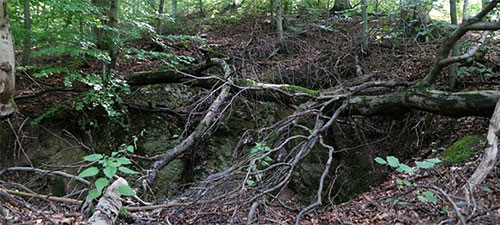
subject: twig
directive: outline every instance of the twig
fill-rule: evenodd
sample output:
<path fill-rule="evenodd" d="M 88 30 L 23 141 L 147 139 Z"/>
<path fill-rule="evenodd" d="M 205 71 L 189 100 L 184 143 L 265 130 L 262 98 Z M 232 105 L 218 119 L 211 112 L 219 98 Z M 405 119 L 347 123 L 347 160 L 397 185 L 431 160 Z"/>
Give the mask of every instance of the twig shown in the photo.
<path fill-rule="evenodd" d="M 10 167 L 4 169 L 0 171 L 0 176 L 1 176 L 7 172 L 16 171 L 22 171 L 35 172 L 40 173 L 46 175 L 57 175 L 65 177 L 70 179 L 75 180 L 87 185 L 90 185 L 90 182 L 84 179 L 77 176 L 60 171 L 52 171 L 35 168 L 29 167 Z"/>
<path fill-rule="evenodd" d="M 295 225 L 299 225 L 300 223 L 300 219 L 302 215 L 306 213 L 312 209 L 320 205 L 322 205 L 322 194 L 324 183 L 324 181 L 329 171 L 333 158 L 333 154 L 335 150 L 332 146 L 328 145 L 325 144 L 321 135 L 320 136 L 320 143 L 321 145 L 329 150 L 328 157 L 325 168 L 320 178 L 320 182 L 317 191 L 316 201 L 312 203 L 308 206 L 301 210 L 298 214 L 295 221 Z"/>

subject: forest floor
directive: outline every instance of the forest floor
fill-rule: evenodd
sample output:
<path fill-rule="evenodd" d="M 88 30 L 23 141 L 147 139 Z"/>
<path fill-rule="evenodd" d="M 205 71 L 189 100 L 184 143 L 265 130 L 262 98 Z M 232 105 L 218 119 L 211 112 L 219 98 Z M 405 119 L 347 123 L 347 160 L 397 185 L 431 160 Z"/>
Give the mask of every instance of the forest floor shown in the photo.
<path fill-rule="evenodd" d="M 374 37 L 380 37 L 367 49 L 360 49 L 359 35 L 361 26 L 359 19 L 321 19 L 291 18 L 285 34 L 287 52 L 276 52 L 274 28 L 269 18 L 264 18 L 233 20 L 229 18 L 225 20 L 204 20 L 196 27 L 176 32 L 197 35 L 206 38 L 206 46 L 194 42 L 190 46 L 168 43 L 178 54 L 189 55 L 199 59 L 200 48 L 230 58 L 237 76 L 248 77 L 267 82 L 299 84 L 314 89 L 330 87 L 340 83 L 344 80 L 356 76 L 357 66 L 361 67 L 363 73 L 372 75 L 372 80 L 398 80 L 417 81 L 423 77 L 431 65 L 439 40 L 432 40 L 425 43 L 418 43 L 411 39 L 395 37 L 390 39 L 383 38 L 387 33 L 386 26 L 393 22 L 381 19 L 370 23 Z M 500 224 L 500 167 L 496 167 L 484 184 L 469 195 L 470 206 L 458 205 L 462 210 L 454 209 L 455 202 L 463 202 L 465 194 L 463 186 L 474 170 L 480 159 L 481 146 L 476 146 L 477 153 L 471 161 L 451 166 L 445 166 L 429 170 L 420 170 L 410 175 L 385 170 L 387 181 L 349 201 L 339 204 L 330 203 L 328 199 L 323 199 L 324 205 L 302 217 L 301 224 L 456 224 L 459 214 L 473 224 Z M 213 202 L 151 211 L 132 212 L 119 218 L 119 224 L 214 224 L 245 223 L 247 211 L 234 213 L 230 206 Z M 51 221 L 60 224 L 79 224 L 84 220 L 76 205 L 37 198 L 19 199 L 4 195 L 0 210 L 5 219 L 16 224 L 47 224 Z M 427 135 L 419 134 L 420 130 L 415 130 L 415 136 L 423 135 L 426 140 L 416 138 L 412 148 L 404 151 L 413 152 L 412 156 L 416 158 L 431 158 L 437 156 L 436 148 L 441 147 L 439 140 L 457 140 L 464 136 L 478 134 L 486 135 L 489 118 L 468 117 L 457 119 L 438 116 Z M 259 224 L 293 224 L 298 212 L 307 205 L 299 201 L 292 190 L 286 189 L 279 199 L 257 209 L 256 218 Z M 492 69 L 493 74 L 486 76 L 477 74 L 459 77 L 456 90 L 498 89 L 500 78 L 500 51 L 491 51 L 476 57 L 482 64 Z M 19 110 L 23 116 L 33 117 L 50 108 L 56 103 L 69 98 L 73 94 L 63 91 L 45 95 L 43 99 L 19 101 Z M 28 74 L 24 74 L 18 83 L 18 96 L 30 95 L 43 90 L 41 83 L 48 83 L 57 87 L 60 77 L 55 76 L 35 81 Z M 162 64 L 160 60 L 121 60 L 117 72 L 122 75 L 159 68 Z M 427 189 L 436 192 L 439 200 L 435 203 L 418 199 Z M 143 40 L 136 47 L 148 50 L 157 48 L 154 42 Z M 396 184 L 397 179 L 408 180 L 423 187 L 410 187 Z M 100 65 L 81 66 L 88 71 L 100 71 Z M 439 84 L 446 90 L 446 78 L 442 75 Z M 64 65 L 65 60 L 57 60 L 50 63 Z M 3 180 L 16 182 L 17 177 L 13 176 Z M 421 113 L 423 119 L 428 113 Z M 406 160 L 410 166 L 413 160 Z M 363 58 L 358 56 L 361 50 Z"/>

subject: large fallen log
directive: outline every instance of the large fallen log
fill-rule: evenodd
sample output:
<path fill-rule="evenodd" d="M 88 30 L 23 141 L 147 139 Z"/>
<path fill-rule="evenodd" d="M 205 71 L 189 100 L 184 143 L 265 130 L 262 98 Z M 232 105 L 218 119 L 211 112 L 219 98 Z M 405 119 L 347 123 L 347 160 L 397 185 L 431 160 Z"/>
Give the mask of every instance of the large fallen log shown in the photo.
<path fill-rule="evenodd" d="M 309 101 L 327 101 L 333 98 L 344 99 L 349 96 L 350 110 L 345 111 L 351 115 L 362 115 L 366 116 L 383 115 L 391 116 L 404 114 L 412 110 L 420 110 L 452 117 L 479 116 L 490 117 L 500 96 L 500 91 L 491 90 L 460 92 L 448 92 L 436 90 L 422 86 L 413 86 L 406 89 L 379 95 L 363 95 L 362 91 L 375 87 L 385 87 L 408 86 L 408 83 L 391 81 L 376 81 L 367 83 L 354 87 L 339 87 L 335 90 L 313 90 L 295 85 L 283 84 L 273 84 L 263 83 L 249 79 L 235 79 L 231 81 L 226 81 L 218 77 L 204 77 L 191 75 L 178 71 L 168 70 L 164 71 L 146 72 L 132 75 L 130 81 L 133 84 L 183 83 L 188 83 L 195 86 L 211 88 L 215 85 L 226 84 L 230 86 L 233 93 L 243 92 L 246 96 L 261 101 L 270 101 L 292 105 L 299 105 Z M 361 93 L 350 97 L 353 91 Z M 338 92 L 347 93 L 339 96 Z"/>

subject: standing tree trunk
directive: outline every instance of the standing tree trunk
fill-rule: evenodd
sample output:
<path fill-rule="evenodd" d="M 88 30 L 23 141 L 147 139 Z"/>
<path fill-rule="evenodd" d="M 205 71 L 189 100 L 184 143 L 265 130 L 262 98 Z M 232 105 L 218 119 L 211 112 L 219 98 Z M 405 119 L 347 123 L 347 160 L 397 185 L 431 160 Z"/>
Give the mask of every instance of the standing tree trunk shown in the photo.
<path fill-rule="evenodd" d="M 277 35 L 280 48 L 284 48 L 285 47 L 284 42 L 283 28 L 282 21 L 282 15 L 281 2 L 280 0 L 276 0 L 275 5 L 276 3 L 276 23 L 278 35 Z"/>
<path fill-rule="evenodd" d="M 274 6 L 274 0 L 269 0 L 269 9 L 271 14 L 271 18 L 274 18 L 274 9 L 275 11 Z"/>
<path fill-rule="evenodd" d="M 97 15 L 95 15 L 95 19 L 99 19 L 100 23 L 104 25 L 106 24 L 107 19 L 103 19 L 102 17 L 106 14 L 106 1 L 104 0 L 91 0 L 92 4 L 98 9 Z M 92 30 L 96 38 L 96 47 L 99 49 L 103 50 L 105 49 L 105 45 L 104 41 L 105 37 L 105 33 L 103 29 L 97 26 L 92 26 Z"/>
<path fill-rule="evenodd" d="M 462 24 L 467 18 L 468 20 L 468 16 L 467 14 L 468 10 L 469 2 L 468 0 L 464 0 L 463 3 L 462 19 Z"/>
<path fill-rule="evenodd" d="M 2 118 L 11 115 L 15 110 L 15 104 L 13 98 L 14 94 L 15 82 L 15 58 L 13 42 L 12 37 L 10 30 L 10 23 L 9 16 L 7 8 L 7 0 L 0 0 L 0 69 L 0 118 Z"/>
<path fill-rule="evenodd" d="M 334 7 L 333 6 L 333 11 L 341 11 L 351 9 L 352 7 L 350 3 L 350 0 L 335 0 Z"/>
<path fill-rule="evenodd" d="M 172 0 L 172 18 L 176 18 L 177 12 L 177 0 Z"/>
<path fill-rule="evenodd" d="M 368 44 L 367 29 L 367 22 L 368 24 L 367 17 L 368 19 L 367 10 L 367 4 L 366 0 L 361 0 L 362 14 L 362 45 L 363 49 L 367 49 Z"/>
<path fill-rule="evenodd" d="M 198 0 L 199 10 L 200 14 L 203 16 L 204 15 L 203 8 L 203 0 Z"/>
<path fill-rule="evenodd" d="M 162 22 L 163 14 L 164 10 L 165 0 L 160 0 L 159 5 L 158 11 L 157 26 L 157 33 L 160 34 L 162 33 Z"/>
<path fill-rule="evenodd" d="M 116 43 L 117 37 L 118 36 L 115 31 L 110 31 L 108 32 L 107 33 L 107 46 L 111 60 L 109 65 L 109 69 L 110 71 L 116 69 L 117 58 L 118 54 L 118 47 Z M 118 16 L 119 0 L 111 0 L 110 8 L 109 9 L 108 13 L 109 23 L 109 27 L 113 28 L 117 28 L 118 18 Z"/>
<path fill-rule="evenodd" d="M 454 88 L 455 86 L 456 81 L 457 77 L 457 73 L 458 63 L 453 63 L 450 68 L 450 71 L 449 76 L 450 76 L 449 80 L 449 84 L 450 88 Z M 450 0 L 450 9 L 451 23 L 456 26 L 457 26 L 457 1 L 455 0 Z M 458 48 L 456 44 L 455 44 L 452 49 L 452 57 L 457 56 L 458 52 Z"/>
<path fill-rule="evenodd" d="M 30 4 L 30 0 L 24 0 L 24 31 L 23 50 L 22 65 L 26 65 L 29 63 L 31 52 L 31 21 Z"/>

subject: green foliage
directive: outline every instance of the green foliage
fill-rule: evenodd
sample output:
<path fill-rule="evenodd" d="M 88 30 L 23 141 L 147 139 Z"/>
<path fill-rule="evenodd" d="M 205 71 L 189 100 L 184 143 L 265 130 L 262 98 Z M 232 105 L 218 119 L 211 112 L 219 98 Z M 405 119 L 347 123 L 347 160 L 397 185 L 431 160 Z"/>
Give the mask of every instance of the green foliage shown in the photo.
<path fill-rule="evenodd" d="M 90 190 L 87 196 L 87 202 L 97 198 L 101 195 L 104 188 L 107 187 L 114 178 L 115 174 L 119 171 L 125 175 L 133 175 L 139 173 L 125 166 L 132 163 L 129 159 L 124 156 L 127 153 L 134 153 L 134 146 L 130 145 L 126 146 L 122 145 L 118 151 L 112 152 L 110 156 L 105 155 L 101 154 L 91 154 L 83 157 L 84 160 L 92 163 L 96 163 L 100 166 L 92 166 L 80 172 L 78 176 L 82 178 L 89 177 L 96 177 L 101 171 L 104 176 L 98 177 L 94 183 L 95 188 Z M 125 185 L 121 185 L 118 189 L 118 191 L 121 195 L 130 196 L 136 195 L 135 193 L 129 186 Z M 136 140 L 134 136 L 134 144 Z"/>
<path fill-rule="evenodd" d="M 250 150 L 250 158 L 252 159 L 248 169 L 249 174 L 250 173 L 251 173 L 255 174 L 247 178 L 246 183 L 248 186 L 252 186 L 257 182 L 262 180 L 265 174 L 261 171 L 258 170 L 268 168 L 273 160 L 269 155 L 271 150 L 269 146 L 268 146 L 264 143 L 256 143 L 254 147 Z"/>
<path fill-rule="evenodd" d="M 485 136 L 467 136 L 456 142 L 442 153 L 442 157 L 445 164 L 455 164 L 463 162 L 471 158 L 477 152 L 476 150 L 481 144 L 481 142 L 485 140 Z"/>
<path fill-rule="evenodd" d="M 405 164 L 399 162 L 399 159 L 393 156 L 387 156 L 386 159 L 379 157 L 375 157 L 374 161 L 382 165 L 388 166 L 394 169 L 398 172 L 401 173 L 413 174 L 414 169 Z M 441 163 L 441 160 L 437 158 L 430 158 L 432 159 L 427 159 L 423 161 L 414 161 L 418 169 L 429 169 L 436 168 L 437 164 Z M 418 199 L 423 202 L 428 202 L 435 203 L 439 200 L 434 196 L 433 192 L 425 191 L 418 195 L 417 196 Z M 410 181 L 401 179 L 396 179 L 396 185 L 401 188 L 406 187 L 419 187 Z M 394 202 L 400 204 L 401 201 L 390 198 L 385 200 L 389 202 Z"/>

